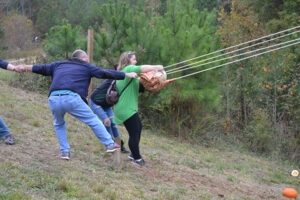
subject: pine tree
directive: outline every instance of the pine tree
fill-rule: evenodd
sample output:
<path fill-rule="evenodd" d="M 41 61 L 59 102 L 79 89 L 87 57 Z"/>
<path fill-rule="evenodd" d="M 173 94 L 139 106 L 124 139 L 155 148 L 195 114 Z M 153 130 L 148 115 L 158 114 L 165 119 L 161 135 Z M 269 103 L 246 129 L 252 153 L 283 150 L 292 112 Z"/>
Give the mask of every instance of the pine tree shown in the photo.
<path fill-rule="evenodd" d="M 94 59 L 97 61 L 101 61 L 103 58 L 108 64 L 112 65 L 116 63 L 120 54 L 123 50 L 124 42 L 126 35 L 126 28 L 128 28 L 129 21 L 130 15 L 127 13 L 131 10 L 126 2 L 121 1 L 117 0 L 115 3 L 111 1 L 107 4 L 101 5 L 101 14 L 103 19 L 103 23 L 101 27 L 99 27 L 95 34 L 94 55 Z"/>
<path fill-rule="evenodd" d="M 95 34 L 95 54 L 98 60 L 105 59 L 110 65 L 116 63 L 121 52 L 130 50 L 137 51 L 137 56 L 138 64 L 160 64 L 167 65 L 213 51 L 216 47 L 216 40 L 214 36 L 215 31 L 216 15 L 215 11 L 209 12 L 205 10 L 201 12 L 197 9 L 196 1 L 186 1 L 180 0 L 172 1 L 170 0 L 166 2 L 166 11 L 162 17 L 155 8 L 145 6 L 144 1 L 138 1 L 136 6 L 130 6 L 126 3 L 122 1 L 116 1 L 103 5 L 102 9 L 103 23 L 97 34 Z M 197 75 L 190 78 L 179 81 L 176 85 L 151 96 L 143 99 L 144 106 L 158 111 L 162 110 L 173 117 L 166 117 L 167 126 L 171 124 L 175 130 L 182 124 L 187 123 L 188 126 L 192 127 L 191 119 L 200 116 L 196 113 L 209 108 L 216 108 L 218 101 L 218 95 L 217 82 L 214 80 L 216 76 L 216 72 L 211 72 L 204 75 Z M 190 71 L 175 74 L 174 78 L 194 71 Z"/>
<path fill-rule="evenodd" d="M 79 48 L 83 48 L 86 43 L 86 39 L 83 37 L 81 27 L 76 27 L 72 28 L 70 24 L 65 20 L 64 19 L 62 25 L 58 25 L 51 28 L 49 33 L 46 34 L 46 38 L 43 43 L 42 45 L 45 52 L 49 55 L 60 59 L 63 58 L 68 59 L 71 53 L 75 50 Z"/>

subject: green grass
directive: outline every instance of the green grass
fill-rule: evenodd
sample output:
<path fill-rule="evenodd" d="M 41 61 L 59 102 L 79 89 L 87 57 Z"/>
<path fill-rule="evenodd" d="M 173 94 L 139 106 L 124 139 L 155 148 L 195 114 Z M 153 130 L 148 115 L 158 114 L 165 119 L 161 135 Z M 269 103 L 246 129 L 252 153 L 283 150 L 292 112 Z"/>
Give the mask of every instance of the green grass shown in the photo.
<path fill-rule="evenodd" d="M 2 70 L 1 68 L 0 75 L 0 79 L 6 82 L 7 83 L 11 82 L 17 78 L 15 77 L 19 75 L 14 72 L 13 72 L 6 70 Z M 2 99 L 1 100 L 2 102 Z"/>
<path fill-rule="evenodd" d="M 0 70 L 0 115 L 16 138 L 16 145 L 7 146 L 0 140 L 0 199 L 38 199 L 88 199 L 117 199 L 131 200 L 140 199 L 160 200 L 171 199 L 202 199 L 206 200 L 215 199 L 226 199 L 230 200 L 245 199 L 285 199 L 282 195 L 282 190 L 286 187 L 292 187 L 300 191 L 300 177 L 291 177 L 290 172 L 298 168 L 291 163 L 268 159 L 227 147 L 208 147 L 186 143 L 163 135 L 158 130 L 154 133 L 147 130 L 143 130 L 140 147 L 141 152 L 149 166 L 148 168 L 141 168 L 133 166 L 127 158 L 127 155 L 121 154 L 121 165 L 115 166 L 113 156 L 105 153 L 105 148 L 97 139 L 88 126 L 66 114 L 66 121 L 69 141 L 71 148 L 71 160 L 67 162 L 59 159 L 59 147 L 53 127 L 53 120 L 48 105 L 47 96 L 11 87 L 6 83 L 15 76 L 4 70 Z M 122 138 L 127 141 L 128 137 L 124 127 L 119 127 Z"/>

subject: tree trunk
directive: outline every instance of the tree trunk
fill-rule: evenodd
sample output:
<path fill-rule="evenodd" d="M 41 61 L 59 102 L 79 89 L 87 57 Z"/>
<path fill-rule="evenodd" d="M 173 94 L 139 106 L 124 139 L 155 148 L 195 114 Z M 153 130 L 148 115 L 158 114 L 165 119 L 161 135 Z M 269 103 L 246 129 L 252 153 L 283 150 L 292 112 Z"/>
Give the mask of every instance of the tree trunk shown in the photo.
<path fill-rule="evenodd" d="M 230 89 L 229 84 L 229 70 L 227 66 L 226 68 L 226 119 L 229 119 L 230 117 L 230 104 L 229 93 Z"/>
<path fill-rule="evenodd" d="M 28 0 L 28 15 L 29 19 L 33 20 L 32 19 L 32 1 L 30 0 Z"/>
<path fill-rule="evenodd" d="M 25 16 L 24 4 L 25 4 L 24 0 L 20 0 L 20 4 L 22 12 L 22 15 Z"/>
<path fill-rule="evenodd" d="M 245 87 L 245 83 L 244 79 L 245 79 L 242 71 L 241 70 L 240 78 L 241 84 L 241 86 L 240 91 L 241 89 L 240 95 L 241 115 L 241 119 L 243 123 L 243 127 L 244 129 L 247 125 L 247 115 L 246 102 Z M 244 66 L 242 64 L 242 70 L 244 70 Z"/>
<path fill-rule="evenodd" d="M 274 74 L 274 95 L 273 93 L 274 97 L 273 110 L 273 125 L 276 126 L 277 112 L 277 69 L 275 65 Z"/>

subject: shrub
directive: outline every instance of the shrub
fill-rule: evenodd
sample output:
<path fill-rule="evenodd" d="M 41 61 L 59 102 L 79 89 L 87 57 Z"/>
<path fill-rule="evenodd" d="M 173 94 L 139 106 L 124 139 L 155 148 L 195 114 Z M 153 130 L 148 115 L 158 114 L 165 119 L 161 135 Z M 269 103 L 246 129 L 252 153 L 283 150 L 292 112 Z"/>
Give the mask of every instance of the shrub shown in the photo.
<path fill-rule="evenodd" d="M 262 110 L 255 110 L 254 112 L 253 119 L 246 128 L 245 131 L 246 140 L 246 144 L 249 148 L 251 151 L 259 153 L 270 153 L 274 151 L 275 139 L 276 138 L 272 128 L 272 123 L 268 118 L 267 113 L 266 113 Z"/>
<path fill-rule="evenodd" d="M 11 81 L 10 84 L 15 87 L 19 87 L 25 89 L 25 90 L 34 91 L 41 93 L 46 94 L 48 93 L 51 82 L 51 77 L 49 76 L 42 76 L 38 74 L 30 73 L 23 73 L 21 74 L 16 74 L 16 78 Z M 48 61 L 47 59 L 41 56 L 39 58 L 38 56 L 35 62 L 38 63 L 47 63 Z"/>
<path fill-rule="evenodd" d="M 15 14 L 12 15 L 8 16 L 4 19 L 4 20 L 2 24 L 4 34 L 2 42 L 2 45 L 8 49 L 8 50 L 23 49 L 28 49 L 32 48 L 33 33 L 33 29 L 32 22 L 24 16 Z"/>

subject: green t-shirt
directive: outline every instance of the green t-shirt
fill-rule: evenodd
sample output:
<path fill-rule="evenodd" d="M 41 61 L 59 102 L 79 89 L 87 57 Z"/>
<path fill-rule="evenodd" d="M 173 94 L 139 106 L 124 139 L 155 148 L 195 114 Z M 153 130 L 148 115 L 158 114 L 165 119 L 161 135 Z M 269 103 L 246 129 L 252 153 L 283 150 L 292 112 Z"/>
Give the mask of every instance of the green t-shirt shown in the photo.
<path fill-rule="evenodd" d="M 127 120 L 128 119 L 133 115 L 138 112 L 138 100 L 139 82 L 138 78 L 135 78 L 123 92 L 119 99 L 117 104 L 114 105 L 114 121 L 116 124 L 120 124 Z M 141 66 L 129 65 L 124 68 L 120 71 L 127 73 L 132 72 L 141 73 Z M 127 84 L 131 79 L 126 77 L 124 80 L 117 80 L 116 84 L 117 86 L 118 92 L 121 92 L 122 90 Z"/>

